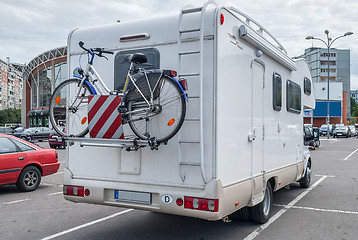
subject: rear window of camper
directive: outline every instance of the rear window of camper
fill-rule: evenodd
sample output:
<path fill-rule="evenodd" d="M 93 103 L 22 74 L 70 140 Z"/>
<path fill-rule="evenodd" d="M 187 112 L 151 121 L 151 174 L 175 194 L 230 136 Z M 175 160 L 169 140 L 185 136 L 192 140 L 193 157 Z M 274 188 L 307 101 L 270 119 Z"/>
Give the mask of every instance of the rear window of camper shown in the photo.
<path fill-rule="evenodd" d="M 280 75 L 276 73 L 274 73 L 273 76 L 273 109 L 277 111 L 280 111 L 282 106 L 282 80 Z"/>
<path fill-rule="evenodd" d="M 142 49 L 122 51 L 118 52 L 115 56 L 114 65 L 114 88 L 117 90 L 122 90 L 127 76 L 128 70 L 130 65 L 129 56 L 136 53 L 141 53 L 146 55 L 148 60 L 147 63 L 141 64 L 142 65 L 137 65 L 137 67 L 147 69 L 159 69 L 160 65 L 160 54 L 158 50 L 154 48 L 145 48 L 147 49 Z"/>
<path fill-rule="evenodd" d="M 299 114 L 301 111 L 301 89 L 299 85 L 295 83 L 290 80 L 287 80 L 287 111 Z"/>

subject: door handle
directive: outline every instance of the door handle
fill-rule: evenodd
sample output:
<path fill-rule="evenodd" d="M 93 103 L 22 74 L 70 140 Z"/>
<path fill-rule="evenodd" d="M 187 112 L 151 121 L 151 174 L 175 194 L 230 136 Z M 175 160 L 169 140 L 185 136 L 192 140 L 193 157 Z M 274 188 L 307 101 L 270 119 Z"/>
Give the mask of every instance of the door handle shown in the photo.
<path fill-rule="evenodd" d="M 19 157 L 18 160 L 21 161 L 26 159 L 23 157 Z"/>

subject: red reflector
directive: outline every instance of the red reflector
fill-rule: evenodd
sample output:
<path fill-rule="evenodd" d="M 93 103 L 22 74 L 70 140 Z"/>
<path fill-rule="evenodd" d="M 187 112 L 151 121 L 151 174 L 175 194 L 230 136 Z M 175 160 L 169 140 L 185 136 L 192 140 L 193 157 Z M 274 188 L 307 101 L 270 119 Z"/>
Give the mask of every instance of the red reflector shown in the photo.
<path fill-rule="evenodd" d="M 177 72 L 173 70 L 172 71 L 171 69 L 170 74 L 172 77 L 176 77 L 177 76 Z"/>
<path fill-rule="evenodd" d="M 64 185 L 63 188 L 63 193 L 64 195 L 77 196 L 84 197 L 84 187 L 82 186 L 76 186 L 68 185 Z"/>
<path fill-rule="evenodd" d="M 89 196 L 90 194 L 90 190 L 89 189 L 85 189 L 85 191 L 84 192 L 86 196 Z"/>
<path fill-rule="evenodd" d="M 184 197 L 184 208 L 201 210 L 204 211 L 218 212 L 219 202 L 219 200 L 217 199 L 209 199 L 190 197 Z"/>
<path fill-rule="evenodd" d="M 224 22 L 224 15 L 222 13 L 220 16 L 220 22 L 222 26 Z"/>
<path fill-rule="evenodd" d="M 180 198 L 179 197 L 176 201 L 176 203 L 178 206 L 182 206 L 183 204 L 183 200 Z"/>
<path fill-rule="evenodd" d="M 188 89 L 187 80 L 186 79 L 182 79 L 179 81 L 181 85 L 185 91 Z"/>

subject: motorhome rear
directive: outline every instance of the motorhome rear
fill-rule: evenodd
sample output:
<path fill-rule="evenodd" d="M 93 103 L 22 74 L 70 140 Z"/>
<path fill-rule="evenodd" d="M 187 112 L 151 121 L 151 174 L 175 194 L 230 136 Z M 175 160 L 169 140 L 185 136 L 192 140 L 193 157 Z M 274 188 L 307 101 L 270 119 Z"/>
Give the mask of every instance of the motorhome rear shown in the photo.
<path fill-rule="evenodd" d="M 122 147 L 123 140 L 114 139 L 72 138 L 68 140 L 64 188 L 65 198 L 70 201 L 133 208 L 212 220 L 218 220 L 246 206 L 251 207 L 254 220 L 264 223 L 269 219 L 272 202 L 272 192 L 299 180 L 303 187 L 309 187 L 311 159 L 303 141 L 303 108 L 314 108 L 314 93 L 309 69 L 304 59 L 294 60 L 289 58 L 282 47 L 270 33 L 255 21 L 234 8 L 217 6 L 215 2 L 208 2 L 199 8 L 185 7 L 177 15 L 117 23 L 105 26 L 74 30 L 68 37 L 68 65 L 70 74 L 77 67 L 81 53 L 78 42 L 83 41 L 89 48 L 104 48 L 115 52 L 114 56 L 108 56 L 109 60 L 100 59 L 94 64 L 110 89 L 119 89 L 125 79 L 124 57 L 128 54 L 143 53 L 147 55 L 150 63 L 161 69 L 175 69 L 181 78 L 186 78 L 188 86 L 188 98 L 185 121 L 178 133 L 166 144 L 161 144 L 156 151 L 147 146 L 131 152 Z M 128 126 L 124 125 L 124 133 L 127 139 L 134 139 L 133 134 Z"/>

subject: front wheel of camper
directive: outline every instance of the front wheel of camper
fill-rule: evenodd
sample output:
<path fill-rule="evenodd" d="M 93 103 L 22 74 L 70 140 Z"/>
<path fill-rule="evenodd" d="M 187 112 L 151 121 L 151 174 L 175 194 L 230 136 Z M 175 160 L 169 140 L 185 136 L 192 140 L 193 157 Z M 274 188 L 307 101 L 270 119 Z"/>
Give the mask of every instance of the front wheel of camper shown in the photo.
<path fill-rule="evenodd" d="M 261 223 L 261 224 L 266 223 L 269 219 L 271 215 L 271 211 L 273 203 L 273 195 L 272 188 L 270 182 L 267 182 L 265 193 L 263 201 L 259 204 L 251 208 L 251 216 L 254 222 Z"/>
<path fill-rule="evenodd" d="M 308 161 L 305 175 L 304 176 L 300 181 L 300 184 L 301 188 L 308 188 L 310 186 L 311 178 L 311 174 L 312 170 L 311 169 L 311 165 L 310 161 Z"/>

